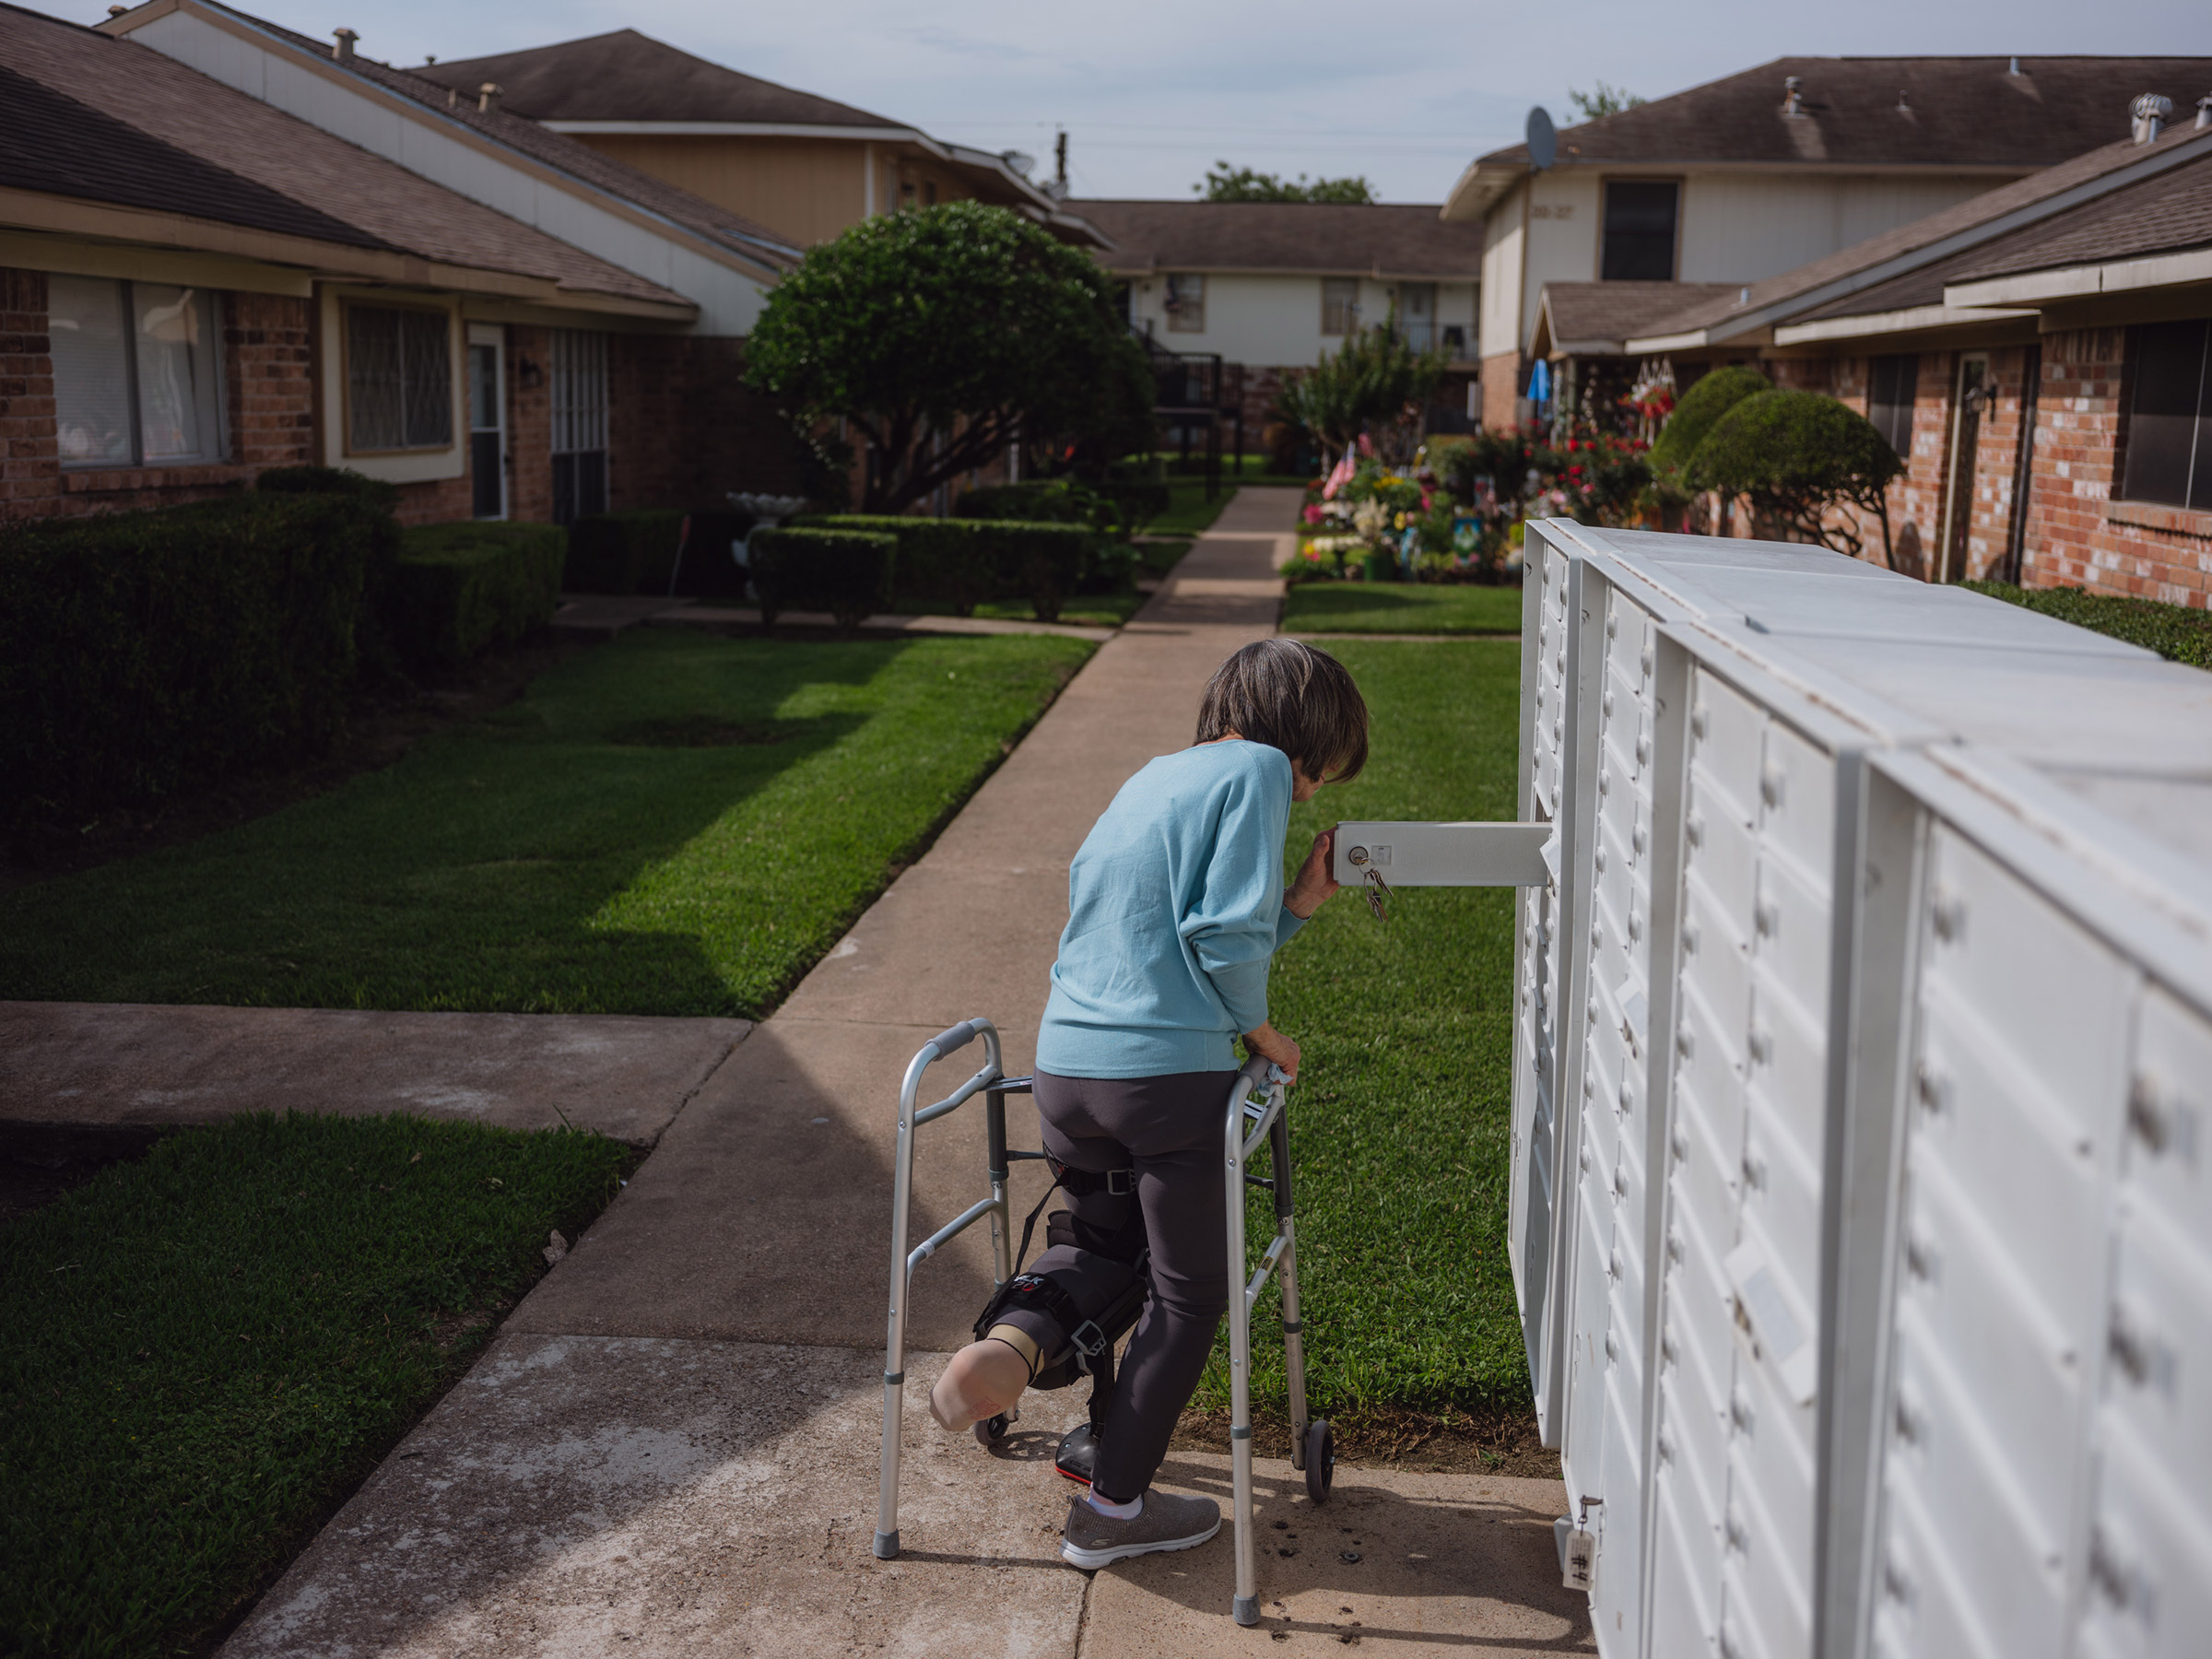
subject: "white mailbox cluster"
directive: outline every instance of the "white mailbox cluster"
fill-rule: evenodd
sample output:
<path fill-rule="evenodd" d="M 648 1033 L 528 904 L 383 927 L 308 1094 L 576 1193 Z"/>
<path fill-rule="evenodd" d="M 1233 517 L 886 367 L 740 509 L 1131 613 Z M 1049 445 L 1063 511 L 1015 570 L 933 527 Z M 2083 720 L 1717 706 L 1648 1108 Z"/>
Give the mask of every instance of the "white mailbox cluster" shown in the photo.
<path fill-rule="evenodd" d="M 1511 1247 L 1539 1417 L 1561 1457 L 1601 1653 L 1657 1659 L 2031 1659 L 2212 1652 L 2212 676 L 2018 608 L 1801 547 L 1587 529 L 1551 520 L 1527 533 L 1520 818 L 1553 825 L 1555 878 L 1521 895 Z"/>

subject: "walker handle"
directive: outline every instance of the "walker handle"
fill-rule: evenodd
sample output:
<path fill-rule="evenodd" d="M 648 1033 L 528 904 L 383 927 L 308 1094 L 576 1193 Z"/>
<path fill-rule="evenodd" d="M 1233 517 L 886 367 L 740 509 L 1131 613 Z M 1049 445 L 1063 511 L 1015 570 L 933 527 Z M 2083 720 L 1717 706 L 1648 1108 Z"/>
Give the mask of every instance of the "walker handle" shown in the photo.
<path fill-rule="evenodd" d="M 935 1048 L 937 1058 L 942 1059 L 959 1050 L 978 1036 L 984 1023 L 974 1018 L 953 1025 L 931 1040 L 929 1046 Z"/>

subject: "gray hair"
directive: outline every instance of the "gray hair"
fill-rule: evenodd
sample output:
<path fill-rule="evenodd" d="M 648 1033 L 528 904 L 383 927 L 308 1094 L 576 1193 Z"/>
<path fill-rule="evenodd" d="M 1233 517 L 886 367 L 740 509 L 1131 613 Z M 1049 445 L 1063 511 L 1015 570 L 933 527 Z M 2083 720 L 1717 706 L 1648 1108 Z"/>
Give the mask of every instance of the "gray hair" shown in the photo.
<path fill-rule="evenodd" d="M 1326 653 L 1296 640 L 1270 637 L 1241 648 L 1216 669 L 1201 701 L 1195 742 L 1207 743 L 1233 732 L 1242 738 L 1278 748 L 1312 779 L 1345 782 L 1357 775 L 1367 759 L 1369 712 L 1359 691 L 1345 665 Z"/>

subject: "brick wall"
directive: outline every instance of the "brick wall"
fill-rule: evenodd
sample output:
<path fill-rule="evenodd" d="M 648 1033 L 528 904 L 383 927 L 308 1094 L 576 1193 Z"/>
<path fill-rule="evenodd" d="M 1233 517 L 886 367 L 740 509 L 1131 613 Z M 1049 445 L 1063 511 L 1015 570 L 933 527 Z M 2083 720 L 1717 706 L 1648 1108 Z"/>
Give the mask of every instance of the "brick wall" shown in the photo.
<path fill-rule="evenodd" d="M 2120 500 L 2124 461 L 2123 416 L 2127 397 L 2126 330 L 2114 328 L 2063 332 L 2045 338 L 2022 582 L 2032 586 L 2072 585 L 2197 606 L 2212 602 L 2212 513 Z"/>
<path fill-rule="evenodd" d="M 54 394 L 47 323 L 47 288 L 44 274 L 0 267 L 0 518 L 19 517 L 42 511 L 59 495 L 59 474 Z"/>
<path fill-rule="evenodd" d="M 235 293 L 224 295 L 226 363 L 232 457 L 241 464 L 256 467 L 309 464 L 314 457 L 312 300 L 303 298 Z"/>
<path fill-rule="evenodd" d="M 550 330 L 539 327 L 509 326 L 506 331 L 506 359 L 510 518 L 521 521 L 547 523 L 552 518 Z"/>
<path fill-rule="evenodd" d="M 1485 429 L 1500 430 L 1515 426 L 1515 401 L 1519 391 L 1522 364 L 1518 351 L 1498 354 L 1482 359 L 1480 378 L 1482 386 L 1482 418 Z"/>

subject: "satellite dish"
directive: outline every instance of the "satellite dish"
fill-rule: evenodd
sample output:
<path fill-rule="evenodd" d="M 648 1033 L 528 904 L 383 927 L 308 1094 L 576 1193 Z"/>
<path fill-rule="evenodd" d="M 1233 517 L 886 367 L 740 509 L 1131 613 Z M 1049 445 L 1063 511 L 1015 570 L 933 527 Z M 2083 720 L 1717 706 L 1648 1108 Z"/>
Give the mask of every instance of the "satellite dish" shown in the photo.
<path fill-rule="evenodd" d="M 1550 117 L 1541 106 L 1531 108 L 1525 124 L 1525 137 L 1531 159 L 1532 171 L 1539 171 L 1550 169 L 1556 158 L 1557 145 L 1556 130 Z"/>

